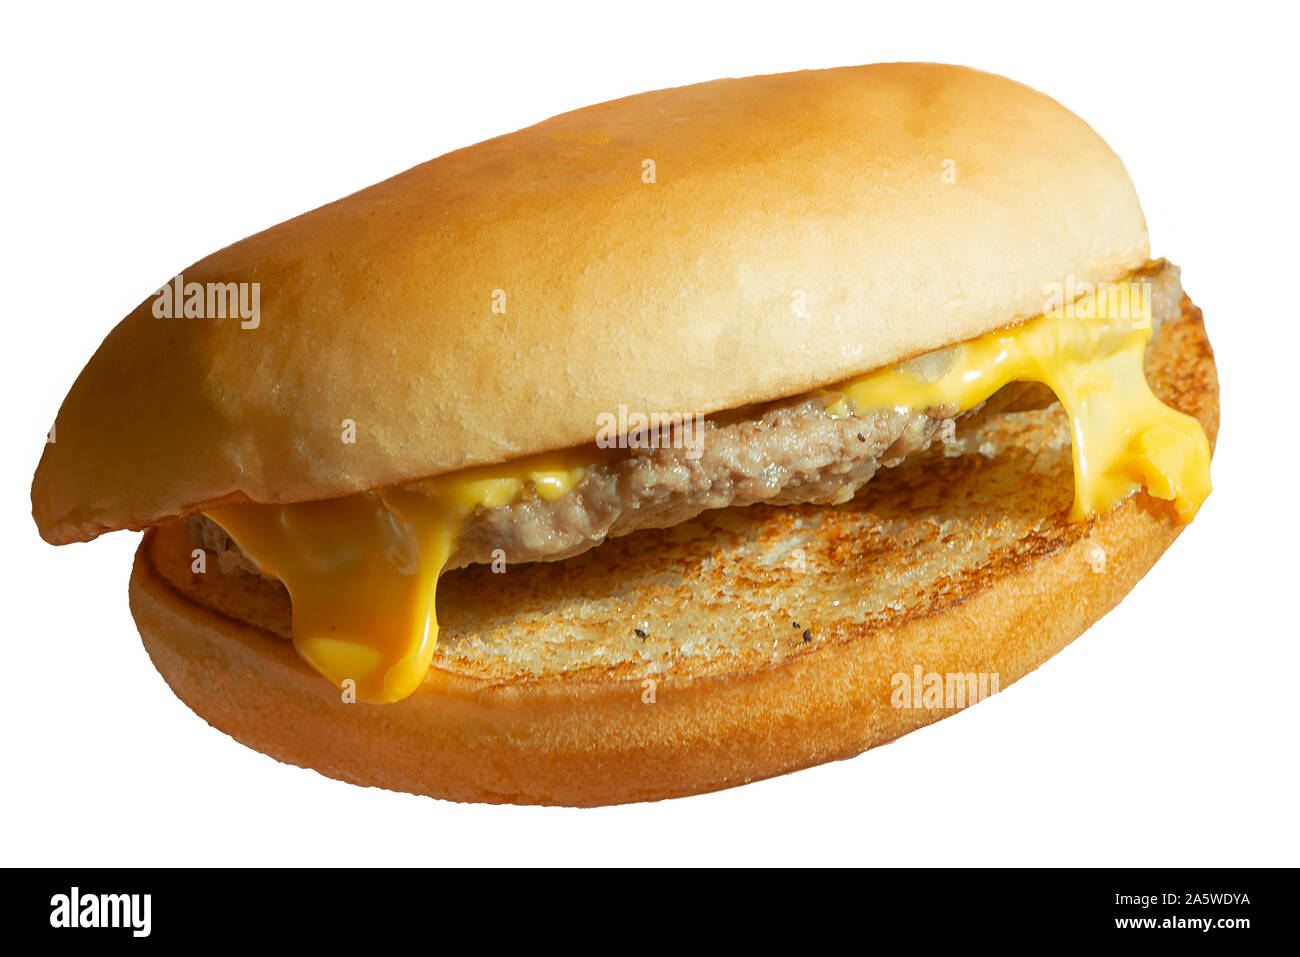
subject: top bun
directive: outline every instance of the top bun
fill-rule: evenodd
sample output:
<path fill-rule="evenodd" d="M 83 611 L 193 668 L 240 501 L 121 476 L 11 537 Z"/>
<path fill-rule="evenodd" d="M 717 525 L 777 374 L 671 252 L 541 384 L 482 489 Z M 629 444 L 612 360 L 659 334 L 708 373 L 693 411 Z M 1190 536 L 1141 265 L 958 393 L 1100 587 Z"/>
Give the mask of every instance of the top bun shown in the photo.
<path fill-rule="evenodd" d="M 1120 160 L 1087 124 L 1050 98 L 1005 78 L 957 66 L 901 63 L 731 79 L 642 94 L 582 109 L 443 156 L 216 252 L 183 271 L 185 282 L 260 283 L 260 322 L 246 330 L 237 318 L 157 318 L 152 295 L 113 330 L 72 386 L 33 481 L 33 511 L 42 536 L 55 543 L 89 539 L 106 530 L 147 526 L 224 501 L 284 502 L 332 497 L 594 440 L 600 414 L 617 411 L 705 413 L 796 394 L 1041 313 L 1047 283 L 1116 280 L 1149 258 L 1148 235 L 1135 190 Z M 355 442 L 343 442 L 344 419 L 355 423 Z"/>

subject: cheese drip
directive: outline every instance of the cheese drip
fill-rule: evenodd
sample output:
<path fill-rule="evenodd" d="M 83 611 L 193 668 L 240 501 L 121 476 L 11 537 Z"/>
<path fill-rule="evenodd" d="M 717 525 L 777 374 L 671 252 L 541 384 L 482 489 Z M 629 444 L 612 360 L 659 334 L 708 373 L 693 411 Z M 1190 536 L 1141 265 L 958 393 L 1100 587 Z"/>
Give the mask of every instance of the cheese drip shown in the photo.
<path fill-rule="evenodd" d="M 438 630 L 435 602 L 437 580 L 455 548 L 463 524 L 476 508 L 508 506 L 528 488 L 547 501 L 567 493 L 585 474 L 586 464 L 576 464 L 571 455 L 544 455 L 501 466 L 469 469 L 422 483 L 420 491 L 395 487 L 329 500 L 281 505 L 234 505 L 205 512 L 263 572 L 283 582 L 292 602 L 292 632 L 295 649 L 313 668 L 339 686 L 352 689 L 358 701 L 389 703 L 408 697 L 424 680 L 436 645 Z"/>
<path fill-rule="evenodd" d="M 1109 509 L 1142 486 L 1154 497 L 1172 501 L 1180 523 L 1190 521 L 1210 490 L 1208 440 L 1198 421 L 1163 404 L 1151 391 L 1144 374 L 1144 350 L 1153 332 L 1150 297 L 1143 283 L 1129 282 L 1112 286 L 1108 295 L 1089 295 L 1060 311 L 1066 314 L 1041 316 L 1014 328 L 991 333 L 922 359 L 877 371 L 825 390 L 844 396 L 856 410 L 892 407 L 920 410 L 949 406 L 963 411 L 972 408 L 1013 380 L 1045 383 L 1060 401 L 1070 421 L 1075 493 L 1071 517 L 1076 520 Z"/>
<path fill-rule="evenodd" d="M 509 505 L 528 490 L 548 501 L 568 493 L 603 455 L 595 449 L 532 457 L 499 466 L 468 469 L 418 484 L 418 489 L 393 487 L 327 501 L 281 505 L 241 505 L 215 508 L 206 512 L 262 571 L 284 582 L 293 604 L 292 633 L 296 650 L 312 667 L 340 686 L 351 681 L 358 701 L 393 702 L 409 696 L 424 681 L 438 637 L 435 600 L 437 580 L 454 550 L 460 531 L 476 509 Z M 1143 353 L 1151 334 L 1150 300 L 1140 283 L 1126 283 L 1118 297 L 1095 297 L 1075 302 L 1066 316 L 1047 316 L 818 391 L 836 396 L 827 409 L 832 416 L 892 407 L 919 410 L 944 407 L 967 411 L 1013 380 L 1042 381 L 1054 391 L 1070 418 L 1075 491 L 1073 519 L 1109 509 L 1139 487 L 1173 503 L 1180 521 L 1189 521 L 1209 491 L 1209 444 L 1197 420 L 1164 406 L 1150 390 L 1143 372 Z"/>

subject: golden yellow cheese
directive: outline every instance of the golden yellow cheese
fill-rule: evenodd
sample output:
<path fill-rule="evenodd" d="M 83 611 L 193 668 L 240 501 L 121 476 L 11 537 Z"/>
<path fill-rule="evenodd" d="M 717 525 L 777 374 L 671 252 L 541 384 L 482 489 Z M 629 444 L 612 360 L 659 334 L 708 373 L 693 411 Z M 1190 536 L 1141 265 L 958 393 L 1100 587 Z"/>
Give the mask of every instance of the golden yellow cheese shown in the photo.
<path fill-rule="evenodd" d="M 423 682 L 437 641 L 436 584 L 466 520 L 477 510 L 509 505 L 527 490 L 549 502 L 569 492 L 606 453 L 591 449 L 536 456 L 501 465 L 468 469 L 405 488 L 388 488 L 323 502 L 217 507 L 206 512 L 262 570 L 284 582 L 293 603 L 293 640 L 298 653 L 320 673 L 364 701 L 392 703 L 409 695 Z M 1044 382 L 1057 395 L 1070 419 L 1075 482 L 1074 519 L 1105 510 L 1139 488 L 1174 503 L 1180 521 L 1189 521 L 1209 491 L 1209 445 L 1199 422 L 1162 404 L 1149 389 L 1143 371 L 1143 353 L 1152 331 L 1149 297 L 1140 283 L 1126 283 L 1104 295 L 1091 296 L 1016 327 L 993 333 L 912 362 L 876 371 L 818 392 L 831 394 L 826 413 L 837 417 L 882 408 L 969 410 L 1012 380 Z"/>
<path fill-rule="evenodd" d="M 437 580 L 450 557 L 464 521 L 477 507 L 492 508 L 513 503 L 527 486 L 547 501 L 569 492 L 589 467 L 569 452 L 536 456 L 505 465 L 474 468 L 423 482 L 418 490 L 393 487 L 332 500 L 281 505 L 233 505 L 206 511 L 264 573 L 281 580 L 291 596 L 294 648 L 314 669 L 364 702 L 393 702 L 406 697 L 422 683 L 436 645 L 438 630 L 435 602 Z"/>
<path fill-rule="evenodd" d="M 1104 295 L 1094 294 L 1018 326 L 982 336 L 916 362 L 877 371 L 826 390 L 844 396 L 859 410 L 896 407 L 918 410 L 945 407 L 964 411 L 984 401 L 1010 381 L 1044 382 L 1058 397 L 1070 420 L 1074 469 L 1074 519 L 1107 510 L 1144 485 L 1151 495 L 1174 502 L 1180 521 L 1189 522 L 1209 492 L 1209 443 L 1198 421 L 1165 405 L 1151 392 L 1144 374 L 1144 350 L 1152 334 L 1151 305 L 1145 284 L 1130 282 L 1110 286 Z M 937 375 L 926 371 L 945 366 Z"/>

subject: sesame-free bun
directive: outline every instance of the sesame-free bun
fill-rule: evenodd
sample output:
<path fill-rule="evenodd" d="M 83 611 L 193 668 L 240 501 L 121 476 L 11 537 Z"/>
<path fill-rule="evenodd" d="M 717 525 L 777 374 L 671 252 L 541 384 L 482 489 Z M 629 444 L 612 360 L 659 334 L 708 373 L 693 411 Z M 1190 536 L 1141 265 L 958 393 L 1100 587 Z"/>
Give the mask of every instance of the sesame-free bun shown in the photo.
<path fill-rule="evenodd" d="M 598 416 L 624 405 L 648 412 L 706 413 L 802 392 L 1041 313 L 1047 282 L 1116 280 L 1148 259 L 1148 236 L 1134 189 L 1119 159 L 1090 127 L 1054 100 L 1008 79 L 960 67 L 929 64 L 882 64 L 718 81 L 638 95 L 582 109 L 446 155 L 228 247 L 182 271 L 186 282 L 260 283 L 260 323 L 246 330 L 237 319 L 156 318 L 151 296 L 113 330 L 72 387 L 36 473 L 31 497 L 41 535 L 55 543 L 89 539 L 104 531 L 153 525 L 222 501 L 282 502 L 332 497 L 593 440 Z M 355 423 L 355 443 L 343 442 L 345 422 Z"/>
<path fill-rule="evenodd" d="M 261 752 L 347 781 L 465 801 L 590 805 L 657 799 L 713 790 L 852 755 L 953 713 L 949 708 L 895 707 L 896 675 L 994 674 L 1002 690 L 1060 650 L 1124 597 L 1181 530 L 1170 505 L 1141 493 L 1086 521 L 1068 522 L 1072 483 L 1068 422 L 1058 404 L 984 412 L 961 425 L 954 441 L 874 477 L 867 492 L 845 506 L 760 506 L 711 512 L 675 528 L 630 534 L 568 561 L 514 566 L 503 576 L 479 565 L 444 576 L 438 598 L 443 631 L 424 685 L 404 701 L 383 705 L 344 703 L 339 689 L 305 665 L 289 642 L 290 601 L 277 584 L 258 577 L 192 573 L 192 542 L 178 522 L 149 531 L 139 549 L 130 585 L 131 607 L 149 655 L 176 694 L 211 725 Z M 1184 299 L 1181 317 L 1162 324 L 1147 360 L 1147 376 L 1161 400 L 1200 419 L 1212 443 L 1218 426 L 1217 378 L 1199 312 Z"/>

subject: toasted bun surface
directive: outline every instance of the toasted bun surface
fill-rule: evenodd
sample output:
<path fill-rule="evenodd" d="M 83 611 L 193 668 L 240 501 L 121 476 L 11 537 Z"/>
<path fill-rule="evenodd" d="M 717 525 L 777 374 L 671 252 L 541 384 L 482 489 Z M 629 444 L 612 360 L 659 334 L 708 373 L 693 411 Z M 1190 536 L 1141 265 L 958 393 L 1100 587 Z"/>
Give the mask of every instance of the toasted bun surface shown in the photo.
<path fill-rule="evenodd" d="M 190 573 L 192 543 L 177 523 L 150 531 L 139 549 L 131 583 L 131 606 L 151 658 L 176 694 L 208 722 L 261 752 L 347 781 L 466 801 L 591 805 L 663 798 L 717 789 L 858 753 L 953 712 L 893 707 L 894 674 L 996 673 L 1002 689 L 1061 649 L 1121 599 L 1180 532 L 1169 505 L 1141 494 L 1086 522 L 1067 522 L 1072 477 L 1067 420 L 1054 405 L 990 414 L 962 426 L 955 443 L 881 473 L 856 500 L 843 507 L 755 507 L 714 512 L 672 529 L 633 534 L 566 562 L 516 566 L 504 576 L 480 565 L 445 576 L 438 598 L 444 628 L 431 673 L 416 695 L 393 705 L 349 704 L 291 650 L 289 601 L 278 585 L 259 578 Z M 1148 361 L 1148 378 L 1163 401 L 1200 419 L 1212 442 L 1218 426 L 1217 378 L 1198 310 L 1185 300 L 1181 320 L 1162 326 Z"/>
<path fill-rule="evenodd" d="M 1148 259 L 1148 237 L 1134 189 L 1119 159 L 1084 122 L 1051 99 L 1008 79 L 956 66 L 888 64 L 720 81 L 649 93 L 591 107 L 449 154 L 222 250 L 183 271 L 186 282 L 260 282 L 260 325 L 243 330 L 237 320 L 155 318 L 151 296 L 112 332 L 80 376 L 62 407 L 33 485 L 33 510 L 43 536 L 59 543 L 156 523 L 223 501 L 281 502 L 332 497 L 593 440 L 598 415 L 625 405 L 648 412 L 704 413 L 791 395 L 1039 314 L 1047 282 L 1115 280 Z M 344 419 L 356 423 L 356 443 L 340 442 Z"/>

